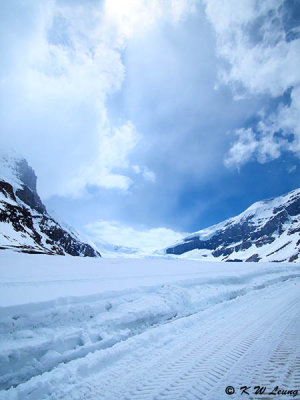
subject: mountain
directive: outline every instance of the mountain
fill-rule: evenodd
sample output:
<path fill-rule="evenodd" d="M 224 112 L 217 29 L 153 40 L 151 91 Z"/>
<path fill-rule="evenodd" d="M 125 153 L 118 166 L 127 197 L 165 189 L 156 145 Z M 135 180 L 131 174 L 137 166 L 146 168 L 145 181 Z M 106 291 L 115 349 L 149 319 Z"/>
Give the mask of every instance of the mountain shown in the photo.
<path fill-rule="evenodd" d="M 25 159 L 14 154 L 8 153 L 0 154 L 0 249 L 12 249 L 19 252 L 30 253 L 38 253 L 58 255 L 63 255 L 68 254 L 73 256 L 96 257 L 101 257 L 100 253 L 90 245 L 82 241 L 77 233 L 57 221 L 49 215 L 36 190 L 36 184 L 37 178 L 33 169 L 30 167 Z"/>
<path fill-rule="evenodd" d="M 187 257 L 195 257 L 201 259 L 227 261 L 280 261 L 299 262 L 300 244 L 300 188 L 279 197 L 255 203 L 242 213 L 221 223 L 199 231 L 192 234 L 165 250 L 167 254 L 183 255 Z"/>

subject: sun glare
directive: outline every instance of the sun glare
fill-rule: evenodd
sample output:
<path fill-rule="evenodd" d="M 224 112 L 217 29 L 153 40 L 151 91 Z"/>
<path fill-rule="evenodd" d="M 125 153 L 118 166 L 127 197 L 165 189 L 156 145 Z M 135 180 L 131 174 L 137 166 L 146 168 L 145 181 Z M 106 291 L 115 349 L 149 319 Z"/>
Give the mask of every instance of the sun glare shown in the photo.
<path fill-rule="evenodd" d="M 160 16 L 162 11 L 157 1 L 150 2 L 142 0 L 127 0 L 126 2 L 122 0 L 107 0 L 104 7 L 106 16 L 117 25 L 118 29 L 125 37 L 129 37 L 148 28 L 155 23 L 155 22 Z"/>

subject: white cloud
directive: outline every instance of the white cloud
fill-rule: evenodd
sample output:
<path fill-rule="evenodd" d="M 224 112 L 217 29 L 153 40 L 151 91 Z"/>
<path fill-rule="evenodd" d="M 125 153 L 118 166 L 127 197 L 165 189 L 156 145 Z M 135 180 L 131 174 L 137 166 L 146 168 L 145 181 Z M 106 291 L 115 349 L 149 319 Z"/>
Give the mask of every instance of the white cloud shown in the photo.
<path fill-rule="evenodd" d="M 236 166 L 240 166 L 252 159 L 254 153 L 257 149 L 258 143 L 252 130 L 250 129 L 240 129 L 236 131 L 236 135 L 238 136 L 238 140 L 233 144 L 225 160 L 225 165 L 228 167 Z"/>
<path fill-rule="evenodd" d="M 140 136 L 131 122 L 130 121 L 118 128 L 111 129 L 103 127 L 99 136 L 99 141 L 98 152 L 94 160 L 88 160 L 85 165 L 82 165 L 77 176 L 70 181 L 61 194 L 70 193 L 75 196 L 81 195 L 87 185 L 92 185 L 110 189 L 115 188 L 126 190 L 129 188 L 132 182 L 128 176 L 120 174 L 114 172 L 115 169 L 121 169 L 126 170 L 129 166 L 128 156 L 139 140 Z"/>
<path fill-rule="evenodd" d="M 146 181 L 147 179 L 147 181 L 155 183 L 156 179 L 156 176 L 154 172 L 150 170 L 146 167 L 145 167 L 143 172 L 143 176 Z"/>
<path fill-rule="evenodd" d="M 298 117 L 300 110 L 300 74 L 300 38 L 296 35 L 293 40 L 288 39 L 288 34 L 295 33 L 299 28 L 292 27 L 288 28 L 284 23 L 287 11 L 285 1 L 271 0 L 260 2 L 253 0 L 246 0 L 242 2 L 215 0 L 205 0 L 207 17 L 215 29 L 217 40 L 217 49 L 219 56 L 225 60 L 226 64 L 220 72 L 220 81 L 232 86 L 237 98 L 252 95 L 268 95 L 275 97 L 283 95 L 288 89 L 292 88 L 291 97 L 291 104 L 281 107 L 280 111 L 265 117 L 257 127 L 255 140 L 249 137 L 249 129 L 244 129 L 237 132 L 238 139 L 231 148 L 224 163 L 228 166 L 239 165 L 255 158 L 260 162 L 265 162 L 271 159 L 278 158 L 283 150 L 288 150 L 300 156 L 300 121 Z M 281 133 L 282 137 L 279 141 L 277 133 Z M 249 154 L 244 153 L 246 148 L 250 150 Z M 292 139 L 288 139 L 286 135 L 291 135 Z"/>
<path fill-rule="evenodd" d="M 150 182 L 155 183 L 156 181 L 156 177 L 155 173 L 148 168 L 147 167 L 143 167 L 138 165 L 134 165 L 132 168 L 135 174 L 141 174 L 145 180 Z"/>
<path fill-rule="evenodd" d="M 293 135 L 293 140 L 286 143 L 289 150 L 297 154 L 298 157 L 300 157 L 300 121 L 299 117 L 300 113 L 300 86 L 294 88 L 291 94 L 291 105 L 289 106 L 282 107 L 277 114 L 272 115 L 273 123 L 276 130 L 281 129 L 284 136 Z"/>
<path fill-rule="evenodd" d="M 234 132 L 237 138 L 225 158 L 224 163 L 228 168 L 239 167 L 248 162 L 255 159 L 260 163 L 264 163 L 268 161 L 273 160 L 279 157 L 282 150 L 287 150 L 287 143 L 282 139 L 274 137 L 272 130 L 268 130 L 266 126 L 262 122 L 259 126 L 261 130 L 256 133 L 250 128 L 246 129 L 242 128 Z"/>
<path fill-rule="evenodd" d="M 29 0 L 14 9 L 13 3 L 4 6 L 9 9 L 6 16 L 3 11 L 4 27 L 1 36 L 6 38 L 7 43 L 2 44 L 2 61 L 0 87 L 4 106 L 0 112 L 2 121 L 3 141 L 14 147 L 26 156 L 39 173 L 40 190 L 43 198 L 54 194 L 66 195 L 83 193 L 86 185 L 95 185 L 106 188 L 116 188 L 127 190 L 132 182 L 129 176 L 131 169 L 130 158 L 138 142 L 142 137 L 142 131 L 138 134 L 131 121 L 109 121 L 107 109 L 107 98 L 121 89 L 125 78 L 125 71 L 121 55 L 130 37 L 150 28 L 162 19 L 169 20 L 173 23 L 192 10 L 193 1 L 169 0 L 163 3 L 159 1 L 115 0 L 85 4 L 49 0 L 39 4 L 33 0 Z M 156 176 L 145 166 L 141 166 L 145 180 L 154 181 Z M 12 28 L 8 20 L 18 19 L 23 23 Z"/>
<path fill-rule="evenodd" d="M 146 252 L 150 252 L 162 249 L 182 239 L 187 234 L 173 231 L 173 230 L 161 227 L 149 229 L 142 228 L 138 229 L 125 225 L 115 221 L 98 221 L 86 226 L 86 229 L 88 233 L 92 238 L 94 242 L 103 243 L 108 243 L 115 246 L 120 246 L 128 248 L 131 248 Z"/>
<path fill-rule="evenodd" d="M 217 48 L 219 55 L 229 63 L 229 68 L 222 71 L 222 79 L 227 83 L 233 84 L 240 83 L 244 85 L 247 91 L 253 94 L 269 93 L 273 96 L 278 96 L 289 87 L 300 83 L 299 68 L 299 62 L 300 40 L 287 41 L 283 25 L 284 1 L 271 0 L 258 3 L 254 0 L 248 0 L 238 3 L 234 0 L 229 0 L 225 2 L 221 0 L 205 0 L 207 16 L 216 31 L 217 37 Z"/>
<path fill-rule="evenodd" d="M 137 174 L 140 174 L 141 173 L 141 169 L 139 165 L 133 165 L 132 167 L 133 171 Z"/>
<path fill-rule="evenodd" d="M 114 24 L 118 32 L 118 41 L 119 45 L 123 45 L 125 40 L 133 36 L 141 33 L 153 27 L 159 20 L 164 19 L 170 20 L 172 22 L 176 22 L 184 18 L 186 15 L 195 11 L 196 0 L 166 0 L 162 2 L 161 0 L 126 0 L 126 2 L 122 0 L 106 0 L 104 6 L 104 10 L 105 16 L 110 23 Z"/>

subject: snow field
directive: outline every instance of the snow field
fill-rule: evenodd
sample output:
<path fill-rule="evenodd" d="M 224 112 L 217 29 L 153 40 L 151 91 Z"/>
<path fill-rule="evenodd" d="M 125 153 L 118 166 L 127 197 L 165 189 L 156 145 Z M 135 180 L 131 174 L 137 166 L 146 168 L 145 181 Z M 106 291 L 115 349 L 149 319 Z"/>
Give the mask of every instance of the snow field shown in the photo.
<path fill-rule="evenodd" d="M 44 399 L 161 399 L 209 399 L 214 390 L 223 398 L 225 383 L 238 385 L 239 379 L 247 381 L 262 377 L 266 380 L 282 379 L 280 384 L 287 384 L 284 373 L 285 369 L 292 368 L 290 376 L 300 367 L 290 367 L 296 360 L 293 348 L 296 339 L 295 320 L 299 325 L 299 267 L 294 264 L 259 264 L 211 263 L 171 260 L 88 260 L 69 257 L 34 256 L 6 253 L 2 266 L 0 287 L 5 293 L 0 311 L 0 371 L 1 399 L 39 400 Z M 291 343 L 285 353 L 279 343 Z M 260 359 L 261 375 L 257 376 L 257 359 Z M 62 287 L 66 287 L 67 297 L 60 297 Z M 238 363 L 245 364 L 241 373 L 237 368 Z M 291 380 L 291 384 L 296 384 L 300 373 Z M 26 296 L 29 291 L 35 292 L 28 300 Z M 17 267 L 7 269 L 11 262 Z M 16 290 L 18 298 L 12 299 Z M 81 281 L 83 286 L 78 294 Z"/>

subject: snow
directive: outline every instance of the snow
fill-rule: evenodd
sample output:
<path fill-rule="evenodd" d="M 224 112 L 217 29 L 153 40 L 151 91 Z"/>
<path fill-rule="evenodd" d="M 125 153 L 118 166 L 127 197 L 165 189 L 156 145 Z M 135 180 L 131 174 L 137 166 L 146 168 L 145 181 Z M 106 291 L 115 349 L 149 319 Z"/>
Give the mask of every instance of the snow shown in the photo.
<path fill-rule="evenodd" d="M 291 203 L 294 197 L 299 196 L 300 192 L 300 188 L 283 195 L 276 198 L 257 202 L 253 204 L 247 209 L 243 212 L 237 216 L 224 221 L 220 223 L 196 232 L 188 236 L 187 238 L 198 236 L 200 240 L 207 240 L 211 238 L 215 233 L 221 230 L 228 225 L 238 224 L 250 217 L 252 217 L 251 222 L 261 225 L 264 220 L 268 220 L 270 217 L 274 216 L 273 210 L 277 207 L 286 206 Z"/>
<path fill-rule="evenodd" d="M 233 252 L 227 257 L 228 261 L 233 260 L 247 260 L 254 255 L 258 256 L 259 261 L 286 261 L 293 258 L 295 262 L 299 262 L 298 254 L 300 219 L 298 215 L 293 216 L 289 215 L 287 221 L 281 227 L 283 232 L 274 231 L 270 240 L 274 239 L 271 244 L 266 240 L 264 244 L 253 241 L 249 248 L 244 248 L 239 251 L 239 245 L 243 243 L 243 240 L 226 245 L 226 249 L 232 248 Z M 193 239 L 198 238 L 202 241 L 208 240 L 229 228 L 236 226 L 243 229 L 243 222 L 253 227 L 253 232 L 259 231 L 278 214 L 295 202 L 299 198 L 300 190 L 299 188 L 284 195 L 271 199 L 255 203 L 243 212 L 237 216 L 207 228 L 191 234 L 181 241 L 175 243 L 172 247 L 182 244 L 186 244 L 194 241 Z M 195 249 L 176 256 L 182 259 L 214 261 L 223 261 L 225 258 L 222 252 L 219 257 L 212 256 L 212 250 L 204 249 Z M 268 239 L 267 236 L 260 239 Z"/>
<path fill-rule="evenodd" d="M 78 246 L 87 244 L 82 240 L 77 232 L 69 226 L 64 225 L 60 225 L 46 213 L 42 214 L 31 208 L 16 197 L 17 201 L 13 200 L 10 196 L 6 196 L 2 193 L 0 193 L 0 211 L 2 211 L 2 221 L 0 223 L 0 247 L 14 249 L 17 251 L 26 250 L 41 252 L 50 251 L 48 252 L 53 252 L 53 243 L 49 239 L 43 228 L 47 228 L 47 230 L 59 228 L 63 229 L 65 231 L 65 235 L 69 234 Z M 12 223 L 13 218 L 11 218 L 10 214 L 17 215 L 19 224 L 18 224 L 21 228 Z M 24 208 L 31 216 L 28 222 L 24 216 Z M 96 251 L 96 247 L 93 243 L 89 242 L 89 245 Z M 12 177 L 7 176 L 7 181 L 13 181 Z M 37 242 L 36 238 L 37 236 L 41 238 L 41 242 Z M 8 168 L 8 170 L 12 171 L 12 176 L 17 172 Z M 8 205 L 13 206 L 13 212 L 9 206 Z M 15 192 L 18 185 L 13 188 Z M 61 251 L 65 250 L 60 246 Z M 11 157 L 8 161 L 12 162 Z"/>
<path fill-rule="evenodd" d="M 247 209 L 242 213 L 236 217 L 229 220 L 235 223 L 239 223 L 244 220 L 245 220 L 249 217 L 253 217 L 251 221 L 255 224 L 261 224 L 264 220 L 268 220 L 271 217 L 275 215 L 273 211 L 278 207 L 287 206 L 292 202 L 294 198 L 300 194 L 300 189 L 297 189 L 278 197 L 271 199 L 257 202 L 253 204 Z"/>
<path fill-rule="evenodd" d="M 22 183 L 20 179 L 18 177 L 16 163 L 23 159 L 23 157 L 18 154 L 14 151 L 10 149 L 4 149 L 6 150 L 1 149 L 0 152 L 0 179 L 1 179 L 11 184 L 15 189 L 22 188 Z"/>
<path fill-rule="evenodd" d="M 1 191 L 0 194 L 0 209 L 5 209 L 5 204 L 3 203 L 8 203 L 8 204 L 16 206 L 17 204 L 15 200 L 14 202 L 14 200 L 10 198 L 5 196 Z"/>
<path fill-rule="evenodd" d="M 0 222 L 0 246 L 9 246 L 13 245 L 18 246 L 22 245 L 23 246 L 32 246 L 36 245 L 35 243 L 32 239 L 27 233 L 27 235 L 20 231 L 19 232 L 15 231 L 12 225 L 8 223 L 4 222 Z"/>
<path fill-rule="evenodd" d="M 202 283 L 215 278 L 220 282 L 230 279 L 240 280 L 248 273 L 261 275 L 263 271 L 267 271 L 267 275 L 279 271 L 279 275 L 286 270 L 291 271 L 298 268 L 289 264 L 280 265 L 276 264 L 262 264 L 240 263 L 200 262 L 195 262 L 188 260 L 152 258 L 154 259 L 120 259 L 80 258 L 69 256 L 26 255 L 5 251 L 1 255 L 0 275 L 1 279 L 0 306 L 7 306 L 30 303 L 35 303 L 63 298 L 64 303 L 69 296 L 82 296 L 112 291 L 132 290 L 136 288 L 158 285 L 177 283 L 182 281 L 200 279 Z"/>
<path fill-rule="evenodd" d="M 258 248 L 253 244 L 247 249 L 232 252 L 231 258 L 246 260 L 257 252 L 262 262 L 284 261 L 288 259 L 293 255 L 298 253 L 297 247 L 297 243 L 299 240 L 299 233 L 288 234 L 288 228 L 280 235 L 275 237 L 275 240 L 271 243 L 267 243 Z M 172 256 L 181 259 L 197 260 L 214 261 L 221 260 L 222 256 L 218 258 L 212 256 L 211 251 L 206 249 L 196 249 L 186 252 L 180 255 Z M 232 245 L 232 247 L 238 246 L 241 243 L 237 242 Z M 293 227 L 299 226 L 294 223 Z M 295 262 L 299 263 L 299 258 Z"/>
<path fill-rule="evenodd" d="M 295 390 L 297 374 L 285 374 L 286 370 L 296 371 L 296 342 L 299 337 L 299 287 L 300 267 L 290 263 L 229 263 L 194 261 L 179 259 L 112 259 L 28 255 L 5 251 L 1 255 L 0 278 L 0 398 L 17 400 L 100 399 L 108 400 L 121 399 L 206 399 L 225 398 L 224 389 L 229 383 L 236 387 L 256 379 L 256 384 L 272 385 L 274 381 Z M 282 342 L 289 349 L 284 354 Z M 257 379 L 257 371 L 262 371 Z"/>

